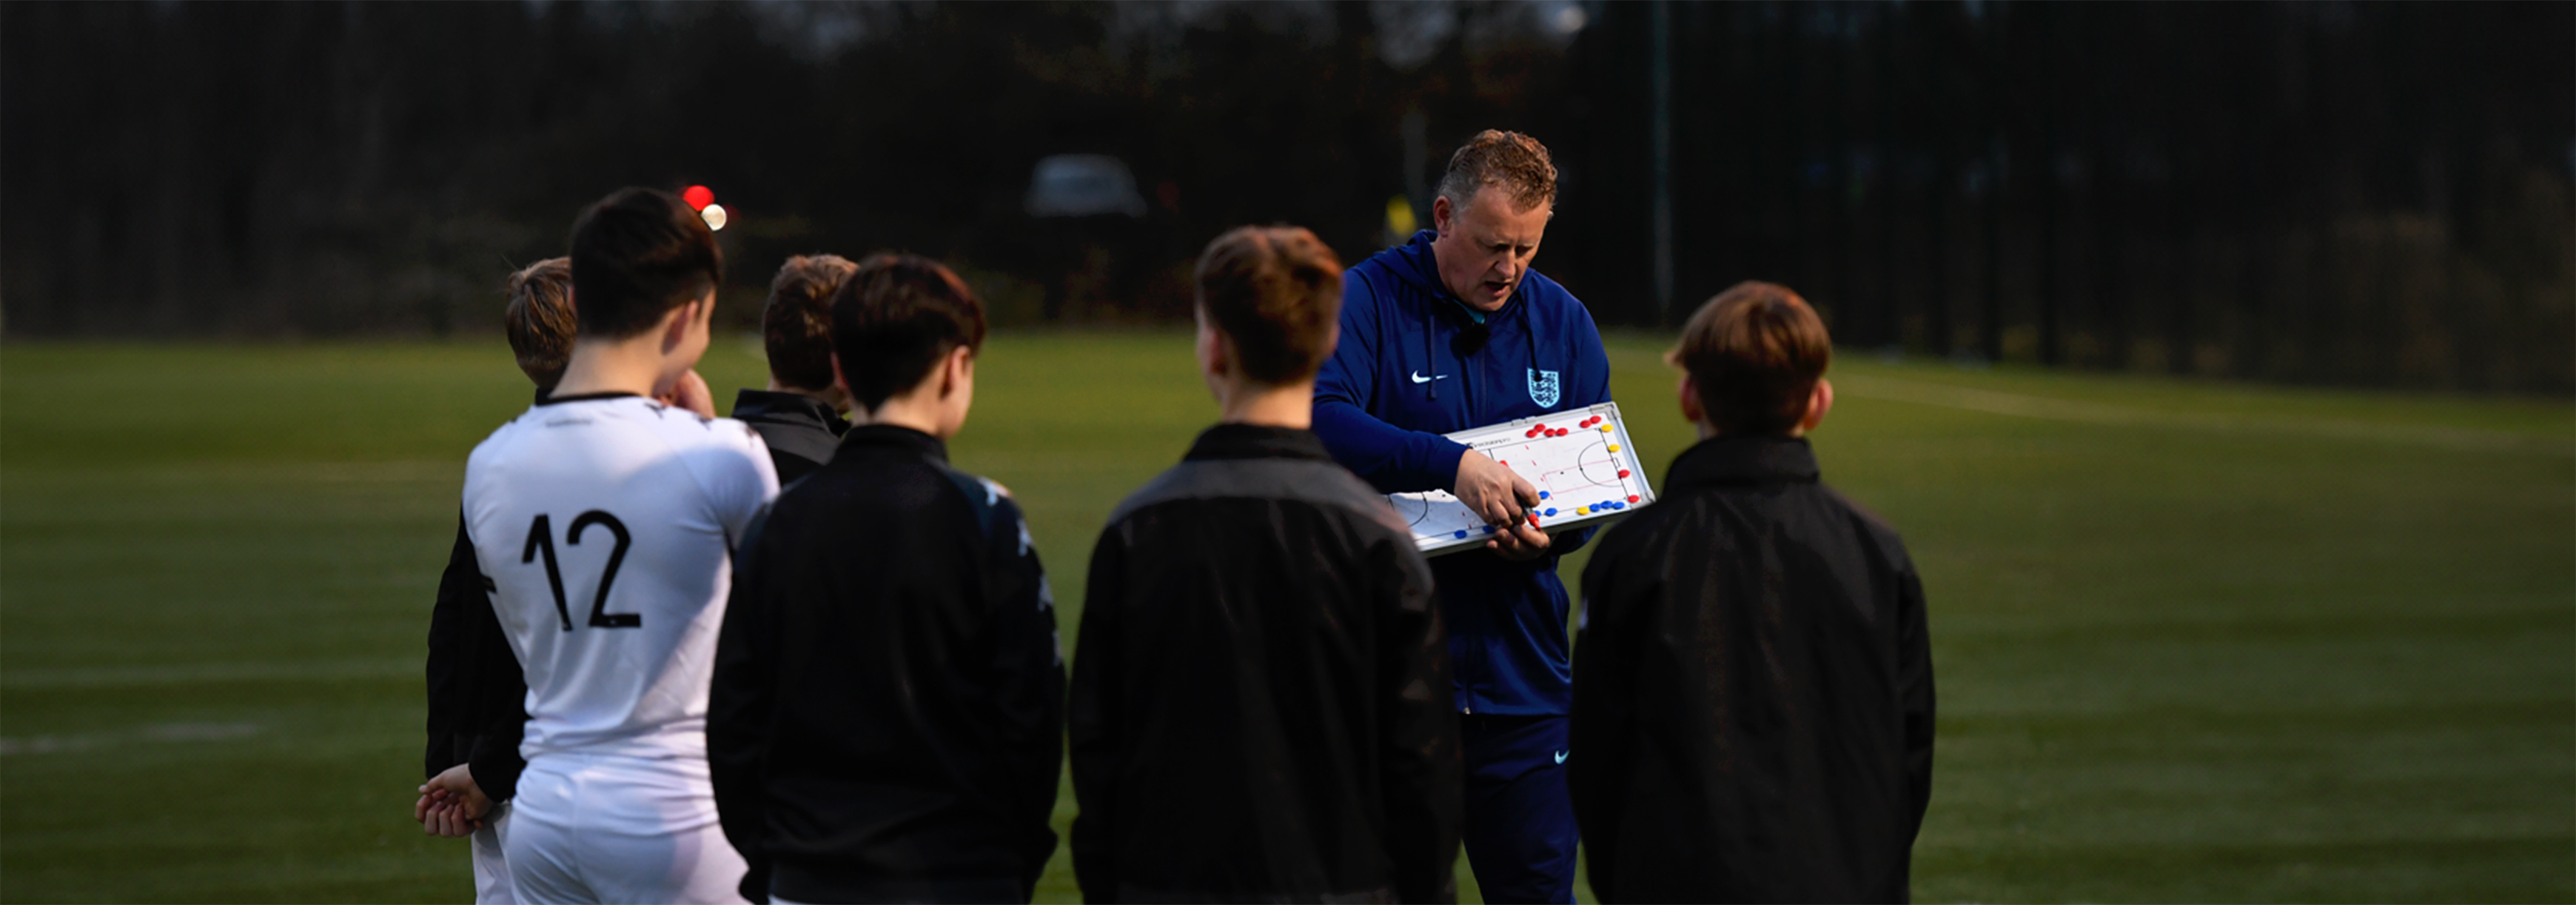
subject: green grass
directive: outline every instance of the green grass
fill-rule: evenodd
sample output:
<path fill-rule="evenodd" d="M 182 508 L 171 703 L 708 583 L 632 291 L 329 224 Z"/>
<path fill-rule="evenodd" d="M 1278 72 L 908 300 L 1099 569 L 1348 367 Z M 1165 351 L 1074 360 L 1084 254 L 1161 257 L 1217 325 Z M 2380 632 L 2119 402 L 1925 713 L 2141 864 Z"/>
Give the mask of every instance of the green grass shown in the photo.
<path fill-rule="evenodd" d="M 1916 898 L 1931 901 L 2576 900 L 2576 414 L 2568 403 L 2296 390 L 1882 361 L 1853 354 L 1835 368 L 1841 401 L 1816 439 L 1829 480 L 1903 529 L 1927 578 L 1941 699 L 1936 795 L 1915 859 Z M 0 349 L 0 900 L 464 900 L 471 896 L 463 844 L 424 838 L 407 818 L 421 737 L 420 665 L 429 599 L 451 535 L 464 454 L 529 395 L 496 340 L 464 345 L 9 345 Z M 1060 590 L 1078 591 L 1091 537 L 1117 498 L 1174 460 L 1213 413 L 1178 334 L 1000 335 L 981 364 L 978 410 L 955 446 L 957 462 L 1016 489 Z M 1613 338 L 1618 397 L 1655 472 L 1688 442 L 1652 340 Z M 726 340 L 702 368 L 719 389 L 758 383 L 757 349 Z M 1077 898 L 1061 850 L 1040 898 Z"/>

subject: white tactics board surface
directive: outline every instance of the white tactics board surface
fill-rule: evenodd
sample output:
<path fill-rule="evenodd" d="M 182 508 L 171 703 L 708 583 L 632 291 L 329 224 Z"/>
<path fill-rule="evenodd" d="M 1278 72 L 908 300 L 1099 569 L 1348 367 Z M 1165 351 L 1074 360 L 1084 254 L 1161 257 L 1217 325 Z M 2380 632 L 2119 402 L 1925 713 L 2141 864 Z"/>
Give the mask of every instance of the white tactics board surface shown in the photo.
<path fill-rule="evenodd" d="M 1535 526 L 1549 532 L 1608 523 L 1656 499 L 1613 402 L 1589 407 L 1451 433 L 1447 436 L 1499 462 L 1538 489 L 1542 498 L 1530 515 Z M 1416 545 L 1429 556 L 1481 548 L 1494 530 L 1447 491 L 1389 494 L 1398 515 L 1410 522 Z"/>

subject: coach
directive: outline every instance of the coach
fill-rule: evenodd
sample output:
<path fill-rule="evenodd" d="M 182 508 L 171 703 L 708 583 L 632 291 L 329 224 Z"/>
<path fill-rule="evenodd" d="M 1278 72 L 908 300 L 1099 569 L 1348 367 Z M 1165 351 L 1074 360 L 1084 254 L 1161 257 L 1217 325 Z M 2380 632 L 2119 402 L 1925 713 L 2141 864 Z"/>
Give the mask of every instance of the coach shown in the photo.
<path fill-rule="evenodd" d="M 1481 550 L 1431 560 L 1456 681 L 1467 782 L 1464 799 L 1465 847 L 1483 895 L 1490 902 L 1572 902 L 1577 835 L 1566 784 L 1571 672 L 1567 634 L 1568 596 L 1556 573 L 1557 558 L 1589 539 L 1589 530 L 1550 537 L 1522 520 L 1538 500 L 1535 488 L 1491 459 L 1441 434 L 1608 401 L 1608 364 L 1589 311 L 1562 287 L 1529 268 L 1553 210 L 1556 171 L 1544 146 L 1523 134 L 1487 130 L 1454 153 L 1433 205 L 1434 228 L 1347 271 L 1339 345 L 1318 376 L 1313 417 L 1315 429 L 1337 460 L 1384 492 L 1449 490 L 1499 529 Z"/>

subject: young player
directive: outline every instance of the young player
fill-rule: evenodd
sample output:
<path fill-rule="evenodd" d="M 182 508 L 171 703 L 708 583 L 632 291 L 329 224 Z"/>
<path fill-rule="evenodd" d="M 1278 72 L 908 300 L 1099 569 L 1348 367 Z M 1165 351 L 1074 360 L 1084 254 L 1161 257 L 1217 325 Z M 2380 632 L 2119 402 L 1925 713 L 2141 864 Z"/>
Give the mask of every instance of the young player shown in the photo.
<path fill-rule="evenodd" d="M 764 339 L 770 374 L 767 390 L 740 390 L 731 416 L 752 426 L 766 441 L 782 485 L 791 483 L 828 461 L 849 424 L 843 417 L 849 400 L 833 379 L 830 302 L 838 287 L 857 269 L 855 264 L 835 254 L 790 257 L 774 278 L 764 311 Z"/>
<path fill-rule="evenodd" d="M 513 274 L 508 281 L 504 325 L 505 336 L 522 371 L 535 384 L 540 395 L 550 392 L 560 381 L 569 362 L 578 331 L 578 321 L 572 298 L 571 261 L 565 257 L 543 259 Z"/>
<path fill-rule="evenodd" d="M 466 470 L 465 513 L 481 572 L 493 582 L 493 609 L 525 673 L 530 707 L 506 853 L 516 895 L 525 902 L 731 902 L 744 864 L 719 836 L 705 761 L 706 682 L 730 576 L 730 553 L 759 507 L 776 494 L 776 478 L 761 439 L 738 421 L 706 418 L 650 399 L 678 387 L 705 349 L 722 262 L 712 236 L 694 211 L 665 192 L 626 188 L 590 207 L 573 230 L 570 264 L 580 334 L 555 391 L 475 448 Z"/>
<path fill-rule="evenodd" d="M 429 745 L 425 757 L 426 783 L 414 814 L 428 832 L 447 836 L 468 835 L 477 903 L 504 905 L 514 902 L 504 854 L 509 802 L 525 762 L 518 754 L 526 720 L 524 676 L 492 611 L 461 512 L 451 560 L 441 579 L 433 611 L 427 671 Z M 568 259 L 553 257 L 513 273 L 507 282 L 504 329 L 518 364 L 542 398 L 560 379 L 576 335 Z"/>
<path fill-rule="evenodd" d="M 744 543 L 717 654 L 708 740 L 725 835 L 752 865 L 741 890 L 748 898 L 793 901 L 1026 902 L 1057 841 L 1050 824 L 1062 754 L 1064 673 L 1049 589 L 1019 509 L 998 486 L 950 467 L 944 442 L 964 424 L 972 403 L 976 355 L 986 334 L 983 308 L 953 272 L 912 255 L 877 255 L 860 262 L 831 302 L 834 380 L 850 399 L 853 424 L 830 459 L 777 501 Z"/>
<path fill-rule="evenodd" d="M 1196 266 L 1199 368 L 1224 413 L 1176 465 L 1119 504 L 1093 551 L 1072 691 L 1072 767 L 1080 811 L 1073 830 L 1075 869 L 1087 901 L 1454 901 L 1461 781 L 1446 645 L 1426 563 L 1383 497 L 1333 461 L 1311 425 L 1314 374 L 1338 336 L 1342 265 L 1306 229 L 1245 227 L 1211 241 Z"/>
<path fill-rule="evenodd" d="M 1570 605 L 1556 562 L 1591 537 L 1591 528 L 1551 536 L 1526 525 L 1522 515 L 1539 501 L 1536 488 L 1501 465 L 1442 434 L 1609 401 L 1609 363 L 1588 310 L 1571 293 L 1531 267 L 1553 213 L 1557 173 L 1546 148 L 1529 136 L 1488 129 L 1454 152 L 1433 206 L 1434 227 L 1349 269 L 1345 282 L 1341 342 L 1317 376 L 1314 427 L 1339 462 L 1383 492 L 1448 490 L 1499 529 L 1482 550 L 1432 560 L 1454 667 L 1465 773 L 1464 848 L 1488 902 L 1573 902 L 1577 835 L 1562 767 L 1573 756 L 1566 729 L 1573 675 L 1566 631 Z"/>
<path fill-rule="evenodd" d="M 1680 407 L 1703 439 L 1674 460 L 1658 502 L 1607 531 L 1582 577 L 1589 626 L 1578 654 L 1571 781 L 1595 894 L 1604 902 L 1767 901 L 1906 901 L 1910 852 L 1930 795 L 1934 697 L 1922 586 L 1897 532 L 1820 482 L 1817 461 L 1804 435 L 1824 420 L 1834 395 L 1823 377 L 1831 352 L 1825 328 L 1801 298 L 1777 285 L 1744 282 L 1713 299 L 1691 318 L 1669 360 L 1683 370 Z"/>
<path fill-rule="evenodd" d="M 504 851 L 510 799 L 525 761 L 518 753 L 526 722 L 524 674 L 494 616 L 462 514 L 433 612 L 428 675 L 430 740 L 425 760 L 430 779 L 420 787 L 414 815 L 429 834 L 469 838 L 478 903 L 513 903 Z M 561 379 L 579 330 L 571 295 L 570 258 L 544 259 L 512 274 L 505 287 L 504 331 L 518 365 L 536 386 L 535 396 L 541 402 Z M 655 400 L 713 418 L 712 398 L 702 378 L 693 369 Z"/>

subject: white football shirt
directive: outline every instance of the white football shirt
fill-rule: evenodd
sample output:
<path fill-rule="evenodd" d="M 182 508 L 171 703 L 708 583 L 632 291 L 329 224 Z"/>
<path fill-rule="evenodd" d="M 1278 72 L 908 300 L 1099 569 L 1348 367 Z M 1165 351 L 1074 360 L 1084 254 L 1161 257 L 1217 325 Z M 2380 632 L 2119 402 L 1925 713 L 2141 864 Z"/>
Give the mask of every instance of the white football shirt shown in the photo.
<path fill-rule="evenodd" d="M 705 759 L 704 728 L 716 642 L 730 588 L 731 554 L 757 510 L 779 492 L 774 466 L 762 440 L 742 421 L 711 419 L 629 394 L 542 402 L 493 433 L 469 458 L 462 503 L 479 564 L 493 584 L 492 604 L 527 677 L 529 721 L 521 750 L 528 760 L 559 753 L 646 760 Z"/>

